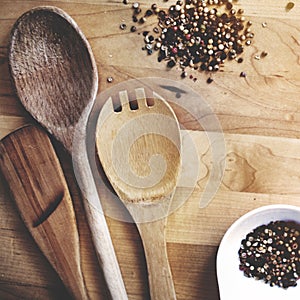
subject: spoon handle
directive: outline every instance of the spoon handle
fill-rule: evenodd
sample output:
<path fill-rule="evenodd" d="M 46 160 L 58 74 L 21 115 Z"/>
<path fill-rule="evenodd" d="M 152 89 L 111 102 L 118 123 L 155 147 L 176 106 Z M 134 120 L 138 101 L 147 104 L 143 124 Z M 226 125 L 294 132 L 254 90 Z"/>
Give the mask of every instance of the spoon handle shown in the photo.
<path fill-rule="evenodd" d="M 26 226 L 37 244 L 52 266 L 56 271 L 74 299 L 86 300 L 89 299 L 82 273 L 80 262 L 79 239 L 75 215 L 71 198 L 65 178 L 56 154 L 46 133 L 34 126 L 28 126 L 17 130 L 4 138 L 0 143 L 0 167 L 8 184 L 22 218 Z"/>
<path fill-rule="evenodd" d="M 98 259 L 102 269 L 110 295 L 113 300 L 128 300 L 128 298 L 121 272 L 115 252 L 110 235 L 110 233 L 106 222 L 105 215 L 93 206 L 89 201 L 90 200 L 85 200 L 84 203 L 85 210 L 89 225 L 93 239 L 93 241 Z"/>
<path fill-rule="evenodd" d="M 74 171 L 76 175 L 77 181 L 80 187 L 83 199 L 85 211 L 91 232 L 94 245 L 100 266 L 101 266 L 105 279 L 110 295 L 113 300 L 128 300 L 128 296 L 122 275 L 109 230 L 99 197 L 93 174 L 93 165 L 90 164 L 88 153 L 85 142 L 85 138 L 77 138 L 78 142 L 73 150 L 72 154 Z"/>
<path fill-rule="evenodd" d="M 149 284 L 150 290 L 151 300 L 176 300 L 176 295 L 174 286 L 172 278 L 172 275 L 168 260 L 165 237 L 165 230 L 167 217 L 153 222 L 141 223 L 136 223 L 141 236 L 144 248 L 147 263 Z"/>

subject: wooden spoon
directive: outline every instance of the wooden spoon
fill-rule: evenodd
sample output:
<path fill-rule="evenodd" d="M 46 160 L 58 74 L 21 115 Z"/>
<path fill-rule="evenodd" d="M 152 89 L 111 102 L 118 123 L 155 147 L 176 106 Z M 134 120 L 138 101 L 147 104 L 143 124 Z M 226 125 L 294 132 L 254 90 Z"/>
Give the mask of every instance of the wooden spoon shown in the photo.
<path fill-rule="evenodd" d="M 159 99 L 146 99 L 144 89 L 136 89 L 137 99 L 129 103 L 127 91 L 120 92 L 121 112 L 115 112 L 111 98 L 105 103 L 99 115 L 96 133 L 96 142 L 99 158 L 106 174 L 117 194 L 131 214 L 138 227 L 143 243 L 147 262 L 151 299 L 155 300 L 176 299 L 176 296 L 166 250 L 165 229 L 170 203 L 176 186 L 180 165 L 181 140 L 178 122 L 174 113 L 166 101 Z"/>
<path fill-rule="evenodd" d="M 89 299 L 87 291 L 82 274 L 80 262 L 79 239 L 73 205 L 65 178 L 56 154 L 46 133 L 34 126 L 27 126 L 16 131 L 5 137 L 0 143 L 0 167 L 9 185 L 10 190 L 14 198 L 22 218 L 25 224 L 39 247 L 58 274 L 74 299 Z"/>
<path fill-rule="evenodd" d="M 9 63 L 11 75 L 18 95 L 22 103 L 35 119 L 39 122 L 65 146 L 71 154 L 75 128 L 81 135 L 75 147 L 77 151 L 77 156 L 72 158 L 77 162 L 79 175 L 84 179 L 81 186 L 83 194 L 85 208 L 95 247 L 110 292 L 113 299 L 127 299 L 126 291 L 105 218 L 102 209 L 88 161 L 87 150 L 85 146 L 86 134 L 86 126 L 90 110 L 94 102 L 98 86 L 98 78 L 96 64 L 88 42 L 72 18 L 63 11 L 54 7 L 37 7 L 27 12 L 19 18 L 12 29 L 9 50 Z"/>

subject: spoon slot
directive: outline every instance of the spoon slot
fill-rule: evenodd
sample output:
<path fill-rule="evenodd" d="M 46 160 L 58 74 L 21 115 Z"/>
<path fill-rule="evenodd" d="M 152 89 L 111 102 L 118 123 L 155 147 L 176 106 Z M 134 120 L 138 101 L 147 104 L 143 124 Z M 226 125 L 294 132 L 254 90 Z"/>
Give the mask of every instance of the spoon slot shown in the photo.
<path fill-rule="evenodd" d="M 152 94 L 151 95 L 151 96 L 146 95 L 147 91 L 146 92 L 144 88 L 138 88 L 140 89 L 136 89 L 135 91 L 137 99 L 141 101 L 143 100 L 145 105 L 148 107 L 150 107 L 154 106 L 155 102 L 155 101 Z"/>
<path fill-rule="evenodd" d="M 113 109 L 114 112 L 119 113 L 122 111 L 122 107 L 119 97 L 113 97 L 111 98 Z"/>
<path fill-rule="evenodd" d="M 132 99 L 129 103 L 130 107 L 130 109 L 134 111 L 135 110 L 139 109 L 139 105 L 137 100 L 135 98 L 133 101 Z"/>
<path fill-rule="evenodd" d="M 153 107 L 155 105 L 155 101 L 154 98 L 147 98 L 146 101 L 148 107 Z"/>

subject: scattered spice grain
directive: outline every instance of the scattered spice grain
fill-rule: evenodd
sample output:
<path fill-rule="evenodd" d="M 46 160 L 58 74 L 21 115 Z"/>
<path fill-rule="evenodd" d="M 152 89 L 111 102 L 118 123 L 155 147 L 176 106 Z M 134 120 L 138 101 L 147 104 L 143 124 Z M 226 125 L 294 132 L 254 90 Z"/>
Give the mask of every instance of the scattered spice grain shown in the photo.
<path fill-rule="evenodd" d="M 181 74 L 182 79 L 183 78 L 186 78 L 187 76 L 187 72 L 185 71 L 184 70 Z"/>
<path fill-rule="evenodd" d="M 294 2 L 288 2 L 286 6 L 286 11 L 289 11 L 294 8 L 294 4 L 295 6 Z"/>
<path fill-rule="evenodd" d="M 261 54 L 262 59 L 263 58 L 267 56 L 269 54 L 265 51 L 264 50 Z"/>
<path fill-rule="evenodd" d="M 140 6 L 141 5 L 137 2 L 134 2 L 132 5 L 133 10 L 134 9 L 138 9 Z"/>
<path fill-rule="evenodd" d="M 146 22 L 149 17 L 156 16 L 158 23 L 153 29 L 155 36 L 148 39 L 149 31 L 144 40 L 146 50 L 148 45 L 154 43 L 154 45 L 148 53 L 151 54 L 158 51 L 158 62 L 166 61 L 168 67 L 172 68 L 177 65 L 183 74 L 186 68 L 191 68 L 195 70 L 215 72 L 224 66 L 225 61 L 236 59 L 244 52 L 244 45 L 250 45 L 254 35 L 251 31 L 250 27 L 253 22 L 245 20 L 243 8 L 235 9 L 232 0 L 186 0 L 184 1 L 178 0 L 167 9 L 160 9 L 157 4 L 152 4 L 151 9 L 147 9 L 143 16 L 137 19 L 136 15 L 140 13 L 140 6 L 137 1 L 132 5 L 133 11 L 133 20 L 142 24 Z"/>
<path fill-rule="evenodd" d="M 207 83 L 210 84 L 214 81 L 213 80 L 210 76 L 207 80 Z"/>
<path fill-rule="evenodd" d="M 107 76 L 107 81 L 108 83 L 112 83 L 113 81 L 113 77 L 109 76 L 108 78 Z"/>
<path fill-rule="evenodd" d="M 260 55 L 256 55 L 253 57 L 257 60 L 260 60 L 261 56 Z"/>
<path fill-rule="evenodd" d="M 120 27 L 121 30 L 125 30 L 127 27 L 128 26 L 124 23 L 121 23 L 119 27 Z"/>
<path fill-rule="evenodd" d="M 131 26 L 130 31 L 132 32 L 136 32 L 137 30 L 136 26 Z"/>

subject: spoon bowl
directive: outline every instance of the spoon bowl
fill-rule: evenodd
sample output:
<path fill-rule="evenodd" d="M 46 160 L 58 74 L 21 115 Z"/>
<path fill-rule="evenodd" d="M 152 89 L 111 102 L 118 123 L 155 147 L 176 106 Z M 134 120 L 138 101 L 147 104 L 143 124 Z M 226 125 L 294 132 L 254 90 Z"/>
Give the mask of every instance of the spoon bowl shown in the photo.
<path fill-rule="evenodd" d="M 154 98 L 146 98 L 144 88 L 135 89 L 136 99 L 128 99 L 127 91 L 120 91 L 119 98 L 121 106 L 118 111 L 114 110 L 113 102 L 111 98 L 107 100 L 99 114 L 96 133 L 96 142 L 98 155 L 104 171 L 117 194 L 130 213 L 139 230 L 143 242 L 148 270 L 151 300 L 166 299 L 176 299 L 172 276 L 167 257 L 165 234 L 165 228 L 171 202 L 176 186 L 181 164 L 180 154 L 181 150 L 181 140 L 178 121 L 173 111 L 165 100 Z"/>
<path fill-rule="evenodd" d="M 9 51 L 9 64 L 11 76 L 19 99 L 32 116 L 60 141 L 64 144 L 67 149 L 71 151 L 73 132 L 75 127 L 88 103 L 92 101 L 96 94 L 98 85 L 97 68 L 88 42 L 72 18 L 63 11 L 55 7 L 46 6 L 34 8 L 21 16 L 15 24 L 11 32 Z"/>
<path fill-rule="evenodd" d="M 238 252 L 242 241 L 246 235 L 259 226 L 268 224 L 272 221 L 294 221 L 300 224 L 300 207 L 288 205 L 267 205 L 249 212 L 232 224 L 225 234 L 220 244 L 217 256 L 217 273 L 220 295 L 220 300 L 249 300 L 258 299 L 289 300 L 299 298 L 300 288 L 299 282 L 296 287 L 291 287 L 284 289 L 276 286 L 272 287 L 261 280 L 256 280 L 253 278 L 248 278 L 244 276 L 243 272 L 239 270 L 239 257 Z"/>

